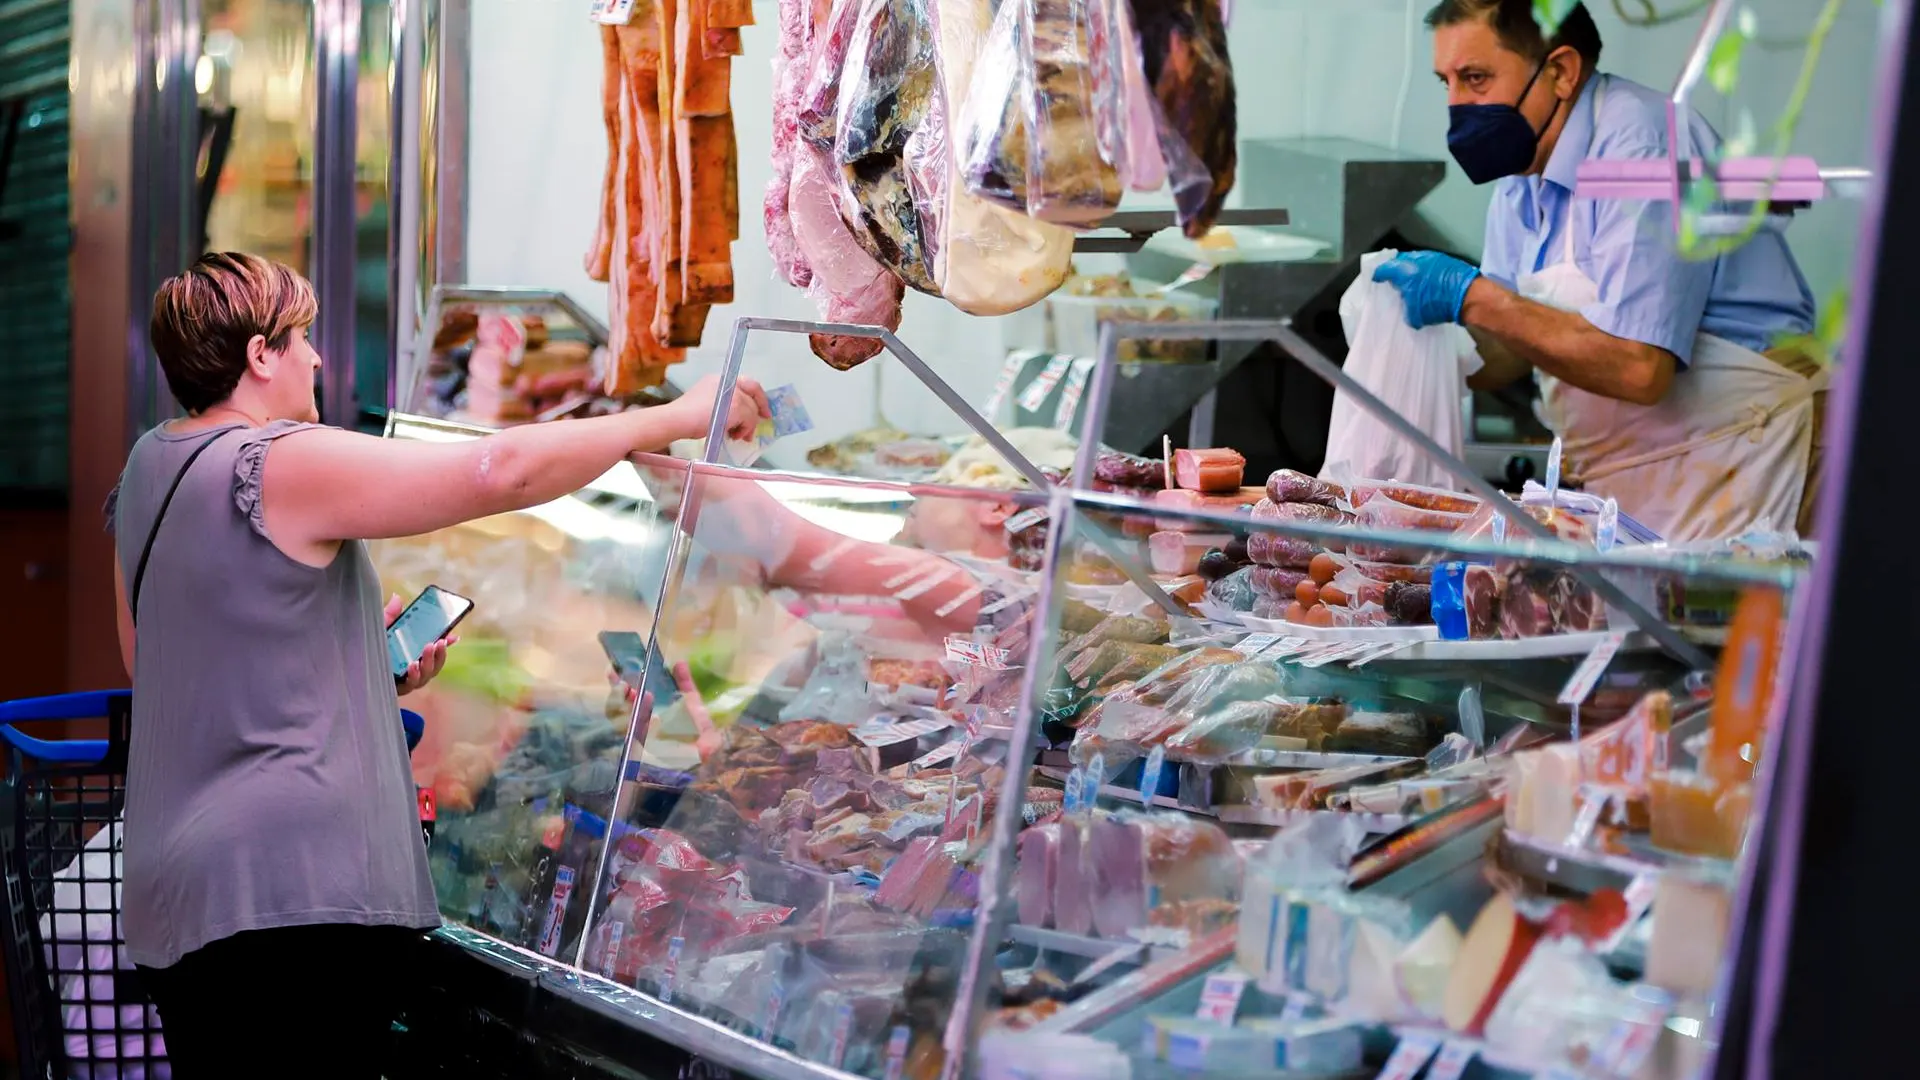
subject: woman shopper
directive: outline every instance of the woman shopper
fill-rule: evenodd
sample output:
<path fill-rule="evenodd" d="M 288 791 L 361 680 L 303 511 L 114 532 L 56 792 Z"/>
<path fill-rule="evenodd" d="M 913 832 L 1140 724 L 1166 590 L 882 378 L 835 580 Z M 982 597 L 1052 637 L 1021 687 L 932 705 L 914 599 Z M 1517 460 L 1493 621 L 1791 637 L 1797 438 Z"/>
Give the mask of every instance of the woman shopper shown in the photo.
<path fill-rule="evenodd" d="M 383 440 L 317 424 L 313 382 L 321 361 L 306 338 L 317 309 L 311 286 L 291 269 L 248 254 L 208 254 L 157 291 L 149 334 L 170 389 L 188 416 L 150 430 L 134 446 L 108 510 L 116 540 L 121 649 L 135 686 L 125 819 L 123 929 L 128 953 L 160 1011 L 175 1078 L 259 1073 L 376 1078 L 379 1048 L 404 995 L 408 935 L 438 924 L 396 697 L 426 683 L 445 660 L 439 643 L 396 685 L 386 653 L 381 592 L 363 540 L 414 535 L 555 499 L 582 487 L 630 454 L 705 435 L 718 383 L 709 377 L 672 404 L 596 418 L 526 426 L 460 444 Z M 729 405 L 730 435 L 745 437 L 769 409 L 760 386 L 744 379 Z"/>

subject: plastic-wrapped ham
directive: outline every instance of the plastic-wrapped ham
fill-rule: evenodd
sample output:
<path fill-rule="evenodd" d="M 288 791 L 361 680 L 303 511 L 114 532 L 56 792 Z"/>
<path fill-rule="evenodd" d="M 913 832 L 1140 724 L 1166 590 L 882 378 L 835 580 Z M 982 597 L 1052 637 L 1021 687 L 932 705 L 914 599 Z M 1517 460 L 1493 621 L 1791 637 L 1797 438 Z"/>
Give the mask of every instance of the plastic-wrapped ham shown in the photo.
<path fill-rule="evenodd" d="M 1004 314 L 1032 305 L 1055 290 L 1065 279 L 1071 269 L 1072 232 L 1062 227 L 1039 221 L 969 193 L 961 175 L 960 118 L 966 110 L 976 66 L 993 21 L 993 5 L 985 0 L 933 0 L 939 47 L 936 58 L 947 134 L 944 158 L 947 204 L 942 215 L 934 260 L 934 279 L 943 297 L 963 311 L 982 316 Z"/>
<path fill-rule="evenodd" d="M 811 145 L 801 145 L 796 152 L 796 163 L 789 193 L 789 208 L 794 234 L 802 250 L 808 253 L 812 276 L 812 292 L 826 321 L 880 326 L 890 330 L 899 328 L 904 290 L 901 280 L 857 243 L 836 209 L 834 189 L 838 182 L 829 170 L 827 155 Z M 810 338 L 814 353 L 837 369 L 848 369 L 878 353 L 883 346 L 875 339 L 815 334 Z"/>
<path fill-rule="evenodd" d="M 1179 488 L 1207 493 L 1239 492 L 1246 462 L 1244 457 L 1237 451 L 1225 448 L 1206 448 L 1202 449 L 1179 449 L 1174 452 L 1174 475 Z"/>
<path fill-rule="evenodd" d="M 1096 870 L 1092 915 L 1095 927 L 1102 936 L 1121 937 L 1150 923 L 1154 907 L 1197 900 L 1238 900 L 1244 865 L 1226 834 L 1216 825 L 1179 814 L 1124 814 L 1095 823 L 1090 836 L 1092 863 Z"/>
<path fill-rule="evenodd" d="M 1032 65 L 1031 109 L 1028 115 L 1027 185 L 1028 213 L 1042 220 L 1085 227 L 1097 223 L 1116 210 L 1124 187 L 1116 164 L 1116 131 L 1124 131 L 1124 86 L 1118 78 L 1117 54 L 1105 47 L 1110 39 L 1102 25 L 1109 0 L 1014 0 L 1031 6 L 1029 29 Z"/>
<path fill-rule="evenodd" d="M 795 287 L 805 289 L 811 284 L 812 272 L 804 249 L 799 245 L 789 214 L 789 196 L 799 135 L 798 114 L 814 32 L 811 0 L 779 0 L 779 44 L 773 62 L 775 88 L 772 127 L 772 174 L 766 191 L 763 214 L 768 245 L 781 278 Z"/>
<path fill-rule="evenodd" d="M 866 251 L 916 289 L 938 296 L 932 265 L 937 223 L 923 220 L 906 157 L 910 137 L 926 123 L 938 99 L 933 59 L 934 37 L 926 0 L 863 0 L 843 68 L 834 112 L 833 157 L 842 181 L 835 191 L 840 214 Z"/>
<path fill-rule="evenodd" d="M 1060 828 L 1052 894 L 1052 916 L 1054 928 L 1073 934 L 1087 934 L 1093 927 L 1092 892 L 1094 885 L 1092 857 L 1082 855 L 1083 827 L 1079 822 L 1065 822 Z"/>
<path fill-rule="evenodd" d="M 1028 828 L 1020 834 L 1018 845 L 1018 864 L 1015 887 L 1018 919 L 1022 925 L 1047 928 L 1051 922 L 1052 904 L 1063 825 L 1057 821 Z"/>
<path fill-rule="evenodd" d="M 1234 79 L 1228 51 L 1221 0 L 1132 0 L 1133 14 L 1139 34 L 1145 76 L 1154 93 L 1160 124 L 1160 141 L 1180 221 L 1187 236 L 1196 239 L 1209 232 L 1234 183 L 1237 166 L 1237 121 Z"/>

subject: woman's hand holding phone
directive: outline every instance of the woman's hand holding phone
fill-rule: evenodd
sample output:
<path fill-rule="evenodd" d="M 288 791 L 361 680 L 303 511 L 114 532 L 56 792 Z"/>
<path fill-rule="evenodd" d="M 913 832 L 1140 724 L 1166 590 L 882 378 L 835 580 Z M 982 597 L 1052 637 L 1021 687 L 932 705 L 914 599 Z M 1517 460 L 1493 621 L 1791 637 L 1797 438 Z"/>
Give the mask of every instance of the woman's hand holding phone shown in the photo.
<path fill-rule="evenodd" d="M 395 682 L 399 696 L 404 696 L 427 685 L 444 668 L 448 649 L 460 640 L 456 633 L 428 644 L 419 658 L 410 664 L 405 676 Z M 384 610 L 384 622 L 389 625 L 407 608 L 407 601 L 397 594 L 393 594 L 386 603 Z"/>

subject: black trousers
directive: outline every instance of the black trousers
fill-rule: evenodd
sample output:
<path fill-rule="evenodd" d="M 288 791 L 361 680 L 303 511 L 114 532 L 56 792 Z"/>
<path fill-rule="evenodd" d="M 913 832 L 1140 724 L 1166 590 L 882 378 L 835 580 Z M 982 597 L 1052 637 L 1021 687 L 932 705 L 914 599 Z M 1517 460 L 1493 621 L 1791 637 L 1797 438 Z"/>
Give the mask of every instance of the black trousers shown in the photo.
<path fill-rule="evenodd" d="M 174 1080 L 228 1077 L 286 1076 L 379 1080 L 392 1024 L 414 986 L 420 930 L 327 924 L 244 932 L 203 946 L 165 969 L 139 968 L 142 981 L 158 1010 Z"/>

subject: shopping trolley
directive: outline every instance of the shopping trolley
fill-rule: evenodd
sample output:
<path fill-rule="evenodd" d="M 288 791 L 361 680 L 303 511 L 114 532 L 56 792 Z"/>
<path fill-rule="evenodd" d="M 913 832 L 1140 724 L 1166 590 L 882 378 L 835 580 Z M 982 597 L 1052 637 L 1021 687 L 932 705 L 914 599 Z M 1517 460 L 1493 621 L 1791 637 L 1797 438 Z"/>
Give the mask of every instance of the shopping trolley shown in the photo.
<path fill-rule="evenodd" d="M 126 690 L 73 694 L 0 703 L 0 736 L 8 747 L 8 771 L 0 801 L 0 868 L 4 875 L 7 920 L 5 962 L 22 1077 L 32 1080 L 146 1080 L 167 1075 L 157 1017 L 132 970 L 119 970 L 122 942 L 118 914 L 120 830 L 131 697 Z M 14 725 L 34 721 L 107 720 L 105 739 L 44 740 L 27 735 Z"/>
<path fill-rule="evenodd" d="M 132 968 L 123 968 L 119 909 L 121 829 L 131 703 L 128 690 L 61 695 L 0 703 L 0 738 L 8 746 L 8 771 L 0 797 L 0 871 L 4 875 L 7 923 L 4 958 L 22 1080 L 158 1080 L 169 1075 L 158 1017 Z M 29 736 L 14 726 L 26 722 L 98 719 L 108 722 L 105 739 L 46 740 Z M 417 714 L 402 711 L 410 751 L 419 742 L 425 726 Z"/>

